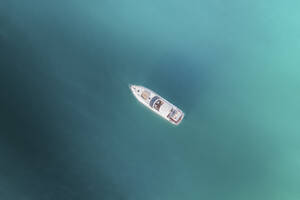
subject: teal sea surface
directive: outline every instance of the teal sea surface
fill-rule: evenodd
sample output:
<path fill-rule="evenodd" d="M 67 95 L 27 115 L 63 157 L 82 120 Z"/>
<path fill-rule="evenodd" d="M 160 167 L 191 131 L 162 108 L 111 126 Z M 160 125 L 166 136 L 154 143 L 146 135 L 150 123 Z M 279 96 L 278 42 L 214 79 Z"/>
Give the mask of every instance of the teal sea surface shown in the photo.
<path fill-rule="evenodd" d="M 1 0 L 0 8 L 0 200 L 180 200 L 300 200 L 300 9 L 300 0 L 275 1 L 259 0 L 189 0 L 183 1 L 101 0 L 74 1 Z M 142 85 L 156 92 L 183 110 L 186 115 L 181 124 L 177 127 L 160 118 L 138 102 L 130 92 L 128 84 Z"/>

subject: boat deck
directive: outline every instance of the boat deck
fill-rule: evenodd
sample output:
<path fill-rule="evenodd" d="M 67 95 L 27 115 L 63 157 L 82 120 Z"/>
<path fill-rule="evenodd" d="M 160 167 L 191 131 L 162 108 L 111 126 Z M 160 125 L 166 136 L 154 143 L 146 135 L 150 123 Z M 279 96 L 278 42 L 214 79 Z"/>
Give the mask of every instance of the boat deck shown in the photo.
<path fill-rule="evenodd" d="M 130 88 L 135 97 L 143 104 L 151 110 L 153 111 L 165 119 L 173 124 L 178 125 L 182 120 L 184 116 L 184 113 L 178 108 L 160 96 L 154 92 L 142 86 L 131 85 Z"/>

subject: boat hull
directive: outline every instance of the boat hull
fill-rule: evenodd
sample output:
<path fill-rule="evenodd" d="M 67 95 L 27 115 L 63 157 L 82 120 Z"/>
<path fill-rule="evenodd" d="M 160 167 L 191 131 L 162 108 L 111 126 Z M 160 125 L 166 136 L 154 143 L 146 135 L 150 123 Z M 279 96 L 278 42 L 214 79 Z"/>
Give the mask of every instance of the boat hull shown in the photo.
<path fill-rule="evenodd" d="M 131 91 L 138 101 L 148 108 L 149 109 L 171 123 L 175 125 L 179 125 L 184 117 L 184 115 L 183 111 L 162 97 L 153 91 L 145 87 L 136 85 L 129 85 L 129 87 Z"/>

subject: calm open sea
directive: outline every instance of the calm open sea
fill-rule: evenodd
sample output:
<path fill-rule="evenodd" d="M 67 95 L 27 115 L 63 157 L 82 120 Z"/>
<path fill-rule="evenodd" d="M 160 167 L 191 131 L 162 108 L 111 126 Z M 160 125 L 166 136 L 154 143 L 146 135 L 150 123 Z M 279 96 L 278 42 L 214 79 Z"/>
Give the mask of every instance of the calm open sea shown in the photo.
<path fill-rule="evenodd" d="M 9 200 L 159 200 L 300 200 L 300 91 L 300 1 L 234 0 L 227 1 L 215 0 L 180 0 L 150 1 L 132 0 L 98 1 L 94 0 L 78 1 L 1 0 L 0 6 L 0 200 Z M 138 103 L 128 89 L 130 83 L 148 87 L 179 107 L 185 112 L 186 116 L 179 127 L 173 126 Z"/>

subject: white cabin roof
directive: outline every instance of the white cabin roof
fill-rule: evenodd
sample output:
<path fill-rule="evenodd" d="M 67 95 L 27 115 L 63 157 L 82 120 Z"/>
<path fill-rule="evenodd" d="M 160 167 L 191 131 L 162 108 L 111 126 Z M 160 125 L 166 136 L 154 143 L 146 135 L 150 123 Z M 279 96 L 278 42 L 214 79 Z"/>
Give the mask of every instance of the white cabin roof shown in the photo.
<path fill-rule="evenodd" d="M 173 107 L 169 104 L 165 102 L 161 105 L 161 106 L 159 110 L 159 111 L 163 116 L 167 117 L 170 112 L 172 108 Z"/>

